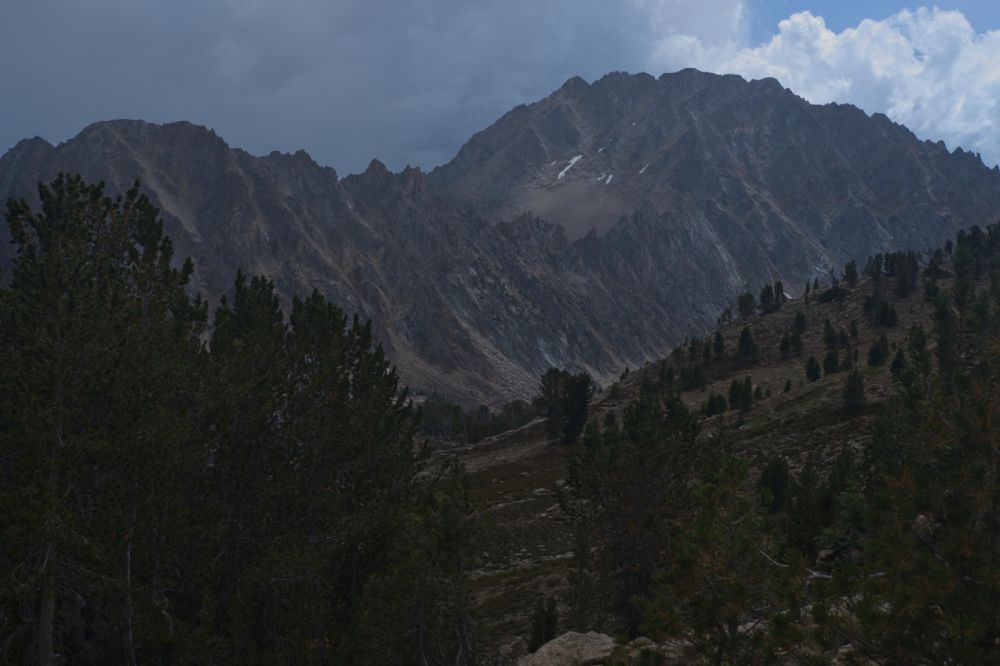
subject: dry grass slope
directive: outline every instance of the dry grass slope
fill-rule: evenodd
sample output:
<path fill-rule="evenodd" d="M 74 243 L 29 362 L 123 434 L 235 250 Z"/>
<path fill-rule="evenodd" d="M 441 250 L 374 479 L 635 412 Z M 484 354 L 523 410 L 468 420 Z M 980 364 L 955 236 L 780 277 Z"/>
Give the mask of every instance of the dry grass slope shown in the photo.
<path fill-rule="evenodd" d="M 888 359 L 879 367 L 867 366 L 868 349 L 884 333 L 890 342 L 890 358 L 914 324 L 930 328 L 932 310 L 920 288 L 901 300 L 893 297 L 893 278 L 882 278 L 882 294 L 897 310 L 899 323 L 891 328 L 873 326 L 864 315 L 864 300 L 874 291 L 871 280 L 861 280 L 842 300 L 826 303 L 789 300 L 779 311 L 736 321 L 723 328 L 728 357 L 705 366 L 705 388 L 680 392 L 690 409 L 699 410 L 711 391 L 727 395 L 731 381 L 749 376 L 765 396 L 743 415 L 731 410 L 720 416 L 706 417 L 703 430 L 706 437 L 717 428 L 726 428 L 735 446 L 758 470 L 772 456 L 783 456 L 796 469 L 811 455 L 822 461 L 833 460 L 844 448 L 856 448 L 865 440 L 867 429 L 893 391 Z M 504 664 L 526 651 L 532 609 L 539 598 L 563 593 L 572 563 L 572 537 L 562 517 L 555 491 L 566 476 L 566 448 L 546 443 L 543 421 L 537 420 L 518 429 L 440 455 L 458 455 L 468 469 L 479 514 L 474 587 L 479 619 L 480 649 L 486 663 Z M 811 355 L 821 362 L 827 350 L 822 332 L 827 318 L 838 332 L 857 326 L 858 336 L 849 343 L 850 354 L 856 349 L 866 386 L 866 406 L 858 413 L 848 413 L 841 394 L 848 372 L 840 371 L 810 383 L 805 376 L 805 360 Z M 644 374 L 655 382 L 660 364 L 652 363 L 623 375 L 616 388 L 606 387 L 590 403 L 590 418 L 602 422 L 609 411 L 620 413 L 638 395 Z M 783 359 L 779 346 L 782 336 L 799 310 L 807 317 L 802 352 Z M 761 353 L 757 362 L 739 362 L 733 356 L 742 327 L 749 326 Z"/>

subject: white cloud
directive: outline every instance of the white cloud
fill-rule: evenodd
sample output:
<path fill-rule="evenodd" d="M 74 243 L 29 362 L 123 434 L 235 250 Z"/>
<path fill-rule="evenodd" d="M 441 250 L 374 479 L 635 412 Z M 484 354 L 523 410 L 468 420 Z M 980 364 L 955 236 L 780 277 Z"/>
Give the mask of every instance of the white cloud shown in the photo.
<path fill-rule="evenodd" d="M 1000 31 L 976 32 L 961 12 L 932 9 L 900 12 L 882 21 L 868 20 L 838 33 L 827 28 L 823 19 L 808 12 L 798 13 L 779 23 L 777 32 L 768 42 L 750 48 L 736 38 L 712 45 L 697 36 L 668 32 L 655 41 L 648 64 L 654 69 L 669 70 L 687 66 L 718 72 L 733 72 L 749 78 L 772 77 L 813 103 L 850 102 L 870 112 L 883 112 L 924 138 L 945 140 L 950 147 L 958 146 L 981 153 L 988 165 L 1000 163 Z"/>

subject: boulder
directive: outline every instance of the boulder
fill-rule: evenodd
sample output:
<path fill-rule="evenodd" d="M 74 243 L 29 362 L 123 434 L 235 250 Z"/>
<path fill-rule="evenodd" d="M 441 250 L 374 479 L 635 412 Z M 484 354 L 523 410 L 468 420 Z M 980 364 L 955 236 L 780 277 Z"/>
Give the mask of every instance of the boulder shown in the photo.
<path fill-rule="evenodd" d="M 517 662 L 518 666 L 585 666 L 605 663 L 610 659 L 614 646 L 614 641 L 610 636 L 594 632 L 585 633 L 569 632 L 541 646 L 534 654 L 523 657 Z"/>

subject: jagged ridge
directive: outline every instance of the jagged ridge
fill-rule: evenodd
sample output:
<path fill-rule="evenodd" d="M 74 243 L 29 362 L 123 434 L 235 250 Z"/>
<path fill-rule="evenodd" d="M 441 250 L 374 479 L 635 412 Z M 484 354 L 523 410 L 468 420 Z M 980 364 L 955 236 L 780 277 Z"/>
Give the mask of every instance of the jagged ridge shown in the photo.
<path fill-rule="evenodd" d="M 592 84 L 575 77 L 544 101 L 516 108 L 470 140 L 450 163 L 425 176 L 418 168 L 392 174 L 377 160 L 363 173 L 341 179 L 303 152 L 256 157 L 229 146 L 212 131 L 187 123 L 156 125 L 135 121 L 98 122 L 57 148 L 39 139 L 21 142 L 0 159 L 0 197 L 33 195 L 36 184 L 62 171 L 78 172 L 120 191 L 138 177 L 161 208 L 180 255 L 197 259 L 196 287 L 214 300 L 227 290 L 237 269 L 269 275 L 286 297 L 315 287 L 348 309 L 374 319 L 390 355 L 414 389 L 465 401 L 498 402 L 532 393 L 537 376 L 551 364 L 590 372 L 600 381 L 661 354 L 686 333 L 702 331 L 740 290 L 781 278 L 791 293 L 806 279 L 877 251 L 934 246 L 963 227 L 994 221 L 1000 211 L 1000 171 L 985 168 L 978 156 L 917 139 L 905 128 L 847 105 L 809 105 L 771 80 L 753 81 L 686 70 L 661 77 L 613 73 Z M 0 266 L 10 266 L 11 245 L 0 241 Z"/>

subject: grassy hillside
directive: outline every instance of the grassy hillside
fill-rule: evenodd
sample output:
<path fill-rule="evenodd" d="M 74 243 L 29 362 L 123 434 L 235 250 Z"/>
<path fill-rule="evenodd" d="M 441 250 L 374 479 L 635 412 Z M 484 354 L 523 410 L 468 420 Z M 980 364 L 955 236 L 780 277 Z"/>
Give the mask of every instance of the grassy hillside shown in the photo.
<path fill-rule="evenodd" d="M 808 298 L 790 299 L 776 311 L 732 321 L 719 329 L 724 341 L 725 355 L 705 363 L 701 352 L 696 363 L 690 362 L 690 347 L 683 345 L 665 360 L 625 372 L 619 381 L 595 394 L 589 406 L 591 424 L 606 424 L 610 413 L 618 423 L 643 390 L 675 392 L 702 421 L 701 439 L 707 441 L 723 431 L 732 450 L 750 465 L 750 474 L 756 479 L 768 461 L 782 457 L 794 473 L 810 460 L 820 469 L 828 468 L 845 449 L 860 453 L 869 438 L 875 421 L 896 393 L 890 366 L 896 351 L 905 346 L 910 327 L 932 328 L 935 307 L 926 285 L 942 294 L 954 288 L 948 259 L 934 280 L 923 278 L 905 295 L 897 295 L 897 277 L 881 275 L 877 281 L 865 275 L 852 287 L 841 282 L 836 293 L 824 284 Z M 542 419 L 455 452 L 469 470 L 482 528 L 473 551 L 478 559 L 475 585 L 482 653 L 501 663 L 527 650 L 533 610 L 541 597 L 556 596 L 563 620 L 557 631 L 567 630 L 568 579 L 574 567 L 573 534 L 557 498 L 557 489 L 565 483 L 568 457 L 574 445 L 548 444 Z M 805 362 L 812 356 L 821 364 L 832 346 L 843 365 L 846 358 L 864 375 L 864 406 L 854 412 L 847 408 L 843 395 L 848 369 L 825 373 L 816 382 L 806 379 Z M 750 377 L 756 398 L 750 408 L 709 416 L 702 414 L 710 394 L 728 395 L 732 383 Z M 877 293 L 897 313 L 893 326 L 878 325 L 867 303 Z M 806 319 L 799 350 L 782 351 L 782 338 L 794 327 L 797 314 Z M 758 349 L 756 359 L 738 359 L 739 337 L 747 327 Z M 701 364 L 702 386 L 681 388 L 680 371 Z M 869 351 L 884 335 L 889 346 L 880 365 L 869 365 Z M 839 340 L 830 346 L 824 334 L 827 319 Z M 704 344 L 714 344 L 710 333 Z"/>

